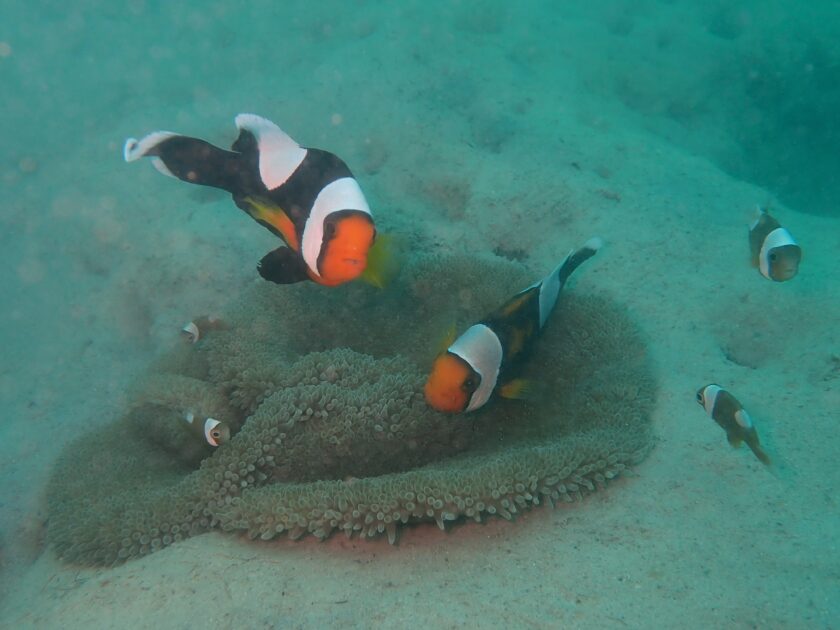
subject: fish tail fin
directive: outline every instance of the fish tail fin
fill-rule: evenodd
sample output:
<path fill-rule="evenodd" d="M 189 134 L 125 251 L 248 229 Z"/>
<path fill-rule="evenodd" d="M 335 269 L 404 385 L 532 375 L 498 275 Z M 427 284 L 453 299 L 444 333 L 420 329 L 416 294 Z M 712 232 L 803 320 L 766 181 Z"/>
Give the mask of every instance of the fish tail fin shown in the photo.
<path fill-rule="evenodd" d="M 571 251 L 559 266 L 555 270 L 552 275 L 556 274 L 558 278 L 560 286 L 562 287 L 570 275 L 584 262 L 596 254 L 603 245 L 603 240 L 599 237 L 593 237 L 586 242 L 583 246 L 576 250 Z"/>
<path fill-rule="evenodd" d="M 386 288 L 393 280 L 399 272 L 402 260 L 402 244 L 398 238 L 392 235 L 384 234 L 377 234 L 375 241 L 368 253 L 366 267 L 360 279 L 380 289 Z"/>
<path fill-rule="evenodd" d="M 756 432 L 745 440 L 749 448 L 760 462 L 766 466 L 772 465 L 772 461 L 768 454 L 765 452 L 760 443 Z"/>
<path fill-rule="evenodd" d="M 151 158 L 153 166 L 162 174 L 180 179 L 189 183 L 219 188 L 235 194 L 240 194 L 244 192 L 248 178 L 247 164 L 241 153 L 222 149 L 202 140 L 165 131 L 157 131 L 147 135 L 141 139 L 128 138 L 124 144 L 123 155 L 126 162 L 132 162 L 144 157 Z"/>

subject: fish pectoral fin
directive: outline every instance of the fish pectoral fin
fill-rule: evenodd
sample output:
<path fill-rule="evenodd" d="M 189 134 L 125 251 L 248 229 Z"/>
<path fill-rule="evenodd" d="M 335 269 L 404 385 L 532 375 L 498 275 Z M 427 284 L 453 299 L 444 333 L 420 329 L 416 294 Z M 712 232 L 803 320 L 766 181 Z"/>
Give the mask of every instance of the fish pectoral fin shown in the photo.
<path fill-rule="evenodd" d="M 257 268 L 260 275 L 265 279 L 278 284 L 291 284 L 309 279 L 307 267 L 301 256 L 288 247 L 282 246 L 266 254 L 259 262 Z"/>
<path fill-rule="evenodd" d="M 234 200 L 237 205 L 256 221 L 283 240 L 287 246 L 296 251 L 299 251 L 299 241 L 296 229 L 293 222 L 283 209 L 278 206 L 250 196 L 245 196 Z"/>
<path fill-rule="evenodd" d="M 734 448 L 739 449 L 742 443 L 742 439 L 738 437 L 733 434 L 727 434 L 727 439 L 730 445 Z"/>
<path fill-rule="evenodd" d="M 499 390 L 499 393 L 503 398 L 521 400 L 532 400 L 536 394 L 536 390 L 534 382 L 523 378 L 517 378 L 503 384 Z"/>
<path fill-rule="evenodd" d="M 365 282 L 381 289 L 386 288 L 398 274 L 401 267 L 403 249 L 401 240 L 392 235 L 378 234 L 373 245 L 368 252 L 366 267 L 360 278 Z"/>

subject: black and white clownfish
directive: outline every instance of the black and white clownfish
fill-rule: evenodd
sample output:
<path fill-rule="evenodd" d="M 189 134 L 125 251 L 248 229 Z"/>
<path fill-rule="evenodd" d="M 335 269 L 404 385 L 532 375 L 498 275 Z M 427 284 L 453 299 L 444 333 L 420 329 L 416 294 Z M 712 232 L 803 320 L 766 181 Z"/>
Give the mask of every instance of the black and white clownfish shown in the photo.
<path fill-rule="evenodd" d="M 225 423 L 210 417 L 205 418 L 203 421 L 195 415 L 191 410 L 185 413 L 184 418 L 191 431 L 212 446 L 217 447 L 221 444 L 227 442 L 230 438 L 230 427 Z"/>
<path fill-rule="evenodd" d="M 498 309 L 465 331 L 435 360 L 424 390 L 427 403 L 436 410 L 447 413 L 472 412 L 484 406 L 495 393 L 508 398 L 522 398 L 528 384 L 516 376 L 523 360 L 528 356 L 554 308 L 566 280 L 577 267 L 596 253 L 602 244 L 601 238 L 593 238 L 578 250 L 570 252 L 562 262 L 546 277 L 518 293 Z"/>
<path fill-rule="evenodd" d="M 213 316 L 201 316 L 184 325 L 181 331 L 184 338 L 189 342 L 194 344 L 204 337 L 208 331 L 215 330 L 225 330 L 229 327 L 224 320 Z"/>
<path fill-rule="evenodd" d="M 764 277 L 777 282 L 783 282 L 791 279 L 797 274 L 802 255 L 801 249 L 788 231 L 773 217 L 763 208 L 757 207 L 755 219 L 749 226 L 749 239 L 752 265 L 757 268 Z"/>
<path fill-rule="evenodd" d="M 728 441 L 732 447 L 737 448 L 744 442 L 748 445 L 757 458 L 765 465 L 771 465 L 771 459 L 761 447 L 758 434 L 750 416 L 737 399 L 729 392 L 716 384 L 709 384 L 697 390 L 696 399 L 714 421 L 725 430 Z"/>
<path fill-rule="evenodd" d="M 258 270 L 262 278 L 280 284 L 289 284 L 309 279 L 324 286 L 335 286 L 359 278 L 367 270 L 367 279 L 379 286 L 377 270 L 370 268 L 369 254 L 376 237 L 374 222 L 366 199 L 348 166 L 336 155 L 322 150 L 302 147 L 271 121 L 252 114 L 239 114 L 234 121 L 240 133 L 229 152 L 199 139 L 164 131 L 153 132 L 141 139 L 129 138 L 124 145 L 124 158 L 128 163 L 149 156 L 155 168 L 162 173 L 190 183 L 219 188 L 230 192 L 236 205 L 284 241 L 285 245 L 270 252 L 259 261 Z"/>

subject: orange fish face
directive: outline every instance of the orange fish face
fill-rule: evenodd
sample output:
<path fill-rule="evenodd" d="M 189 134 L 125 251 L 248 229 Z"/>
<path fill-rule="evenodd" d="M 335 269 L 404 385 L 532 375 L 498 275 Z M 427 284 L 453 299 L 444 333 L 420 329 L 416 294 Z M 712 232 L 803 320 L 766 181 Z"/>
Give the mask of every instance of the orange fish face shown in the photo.
<path fill-rule="evenodd" d="M 357 279 L 366 269 L 368 253 L 374 241 L 376 232 L 371 218 L 367 213 L 353 212 L 332 218 L 328 217 L 324 225 L 324 233 L 322 249 L 318 261 L 319 277 L 313 277 L 318 283 L 330 286 L 334 286 Z"/>
<path fill-rule="evenodd" d="M 472 394 L 478 386 L 480 378 L 464 360 L 454 354 L 447 352 L 437 356 L 424 389 L 426 401 L 433 408 L 444 413 L 459 413 L 465 411 L 469 403 Z"/>

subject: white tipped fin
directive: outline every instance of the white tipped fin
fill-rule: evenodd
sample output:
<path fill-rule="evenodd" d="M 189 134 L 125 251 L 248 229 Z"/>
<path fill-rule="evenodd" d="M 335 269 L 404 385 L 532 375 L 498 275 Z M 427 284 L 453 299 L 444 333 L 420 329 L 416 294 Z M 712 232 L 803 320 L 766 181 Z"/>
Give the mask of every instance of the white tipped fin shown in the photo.
<path fill-rule="evenodd" d="M 140 140 L 133 138 L 128 138 L 124 145 L 123 155 L 126 162 L 130 162 L 135 161 L 147 155 L 150 150 L 165 140 L 176 135 L 175 133 L 166 131 L 157 131 L 149 134 Z"/>
<path fill-rule="evenodd" d="M 283 131 L 275 123 L 256 115 L 243 113 L 236 116 L 235 123 L 238 129 L 248 131 L 256 138 L 258 147 L 260 176 L 266 187 L 270 190 L 276 189 L 288 180 L 305 158 L 307 151 Z"/>
<path fill-rule="evenodd" d="M 761 219 L 761 217 L 767 212 L 758 204 L 756 204 L 753 219 L 749 226 L 749 231 L 753 231 L 756 227 Z"/>
<path fill-rule="evenodd" d="M 583 248 L 590 249 L 596 252 L 600 250 L 603 247 L 604 243 L 603 239 L 597 236 L 591 238 L 583 244 Z"/>

